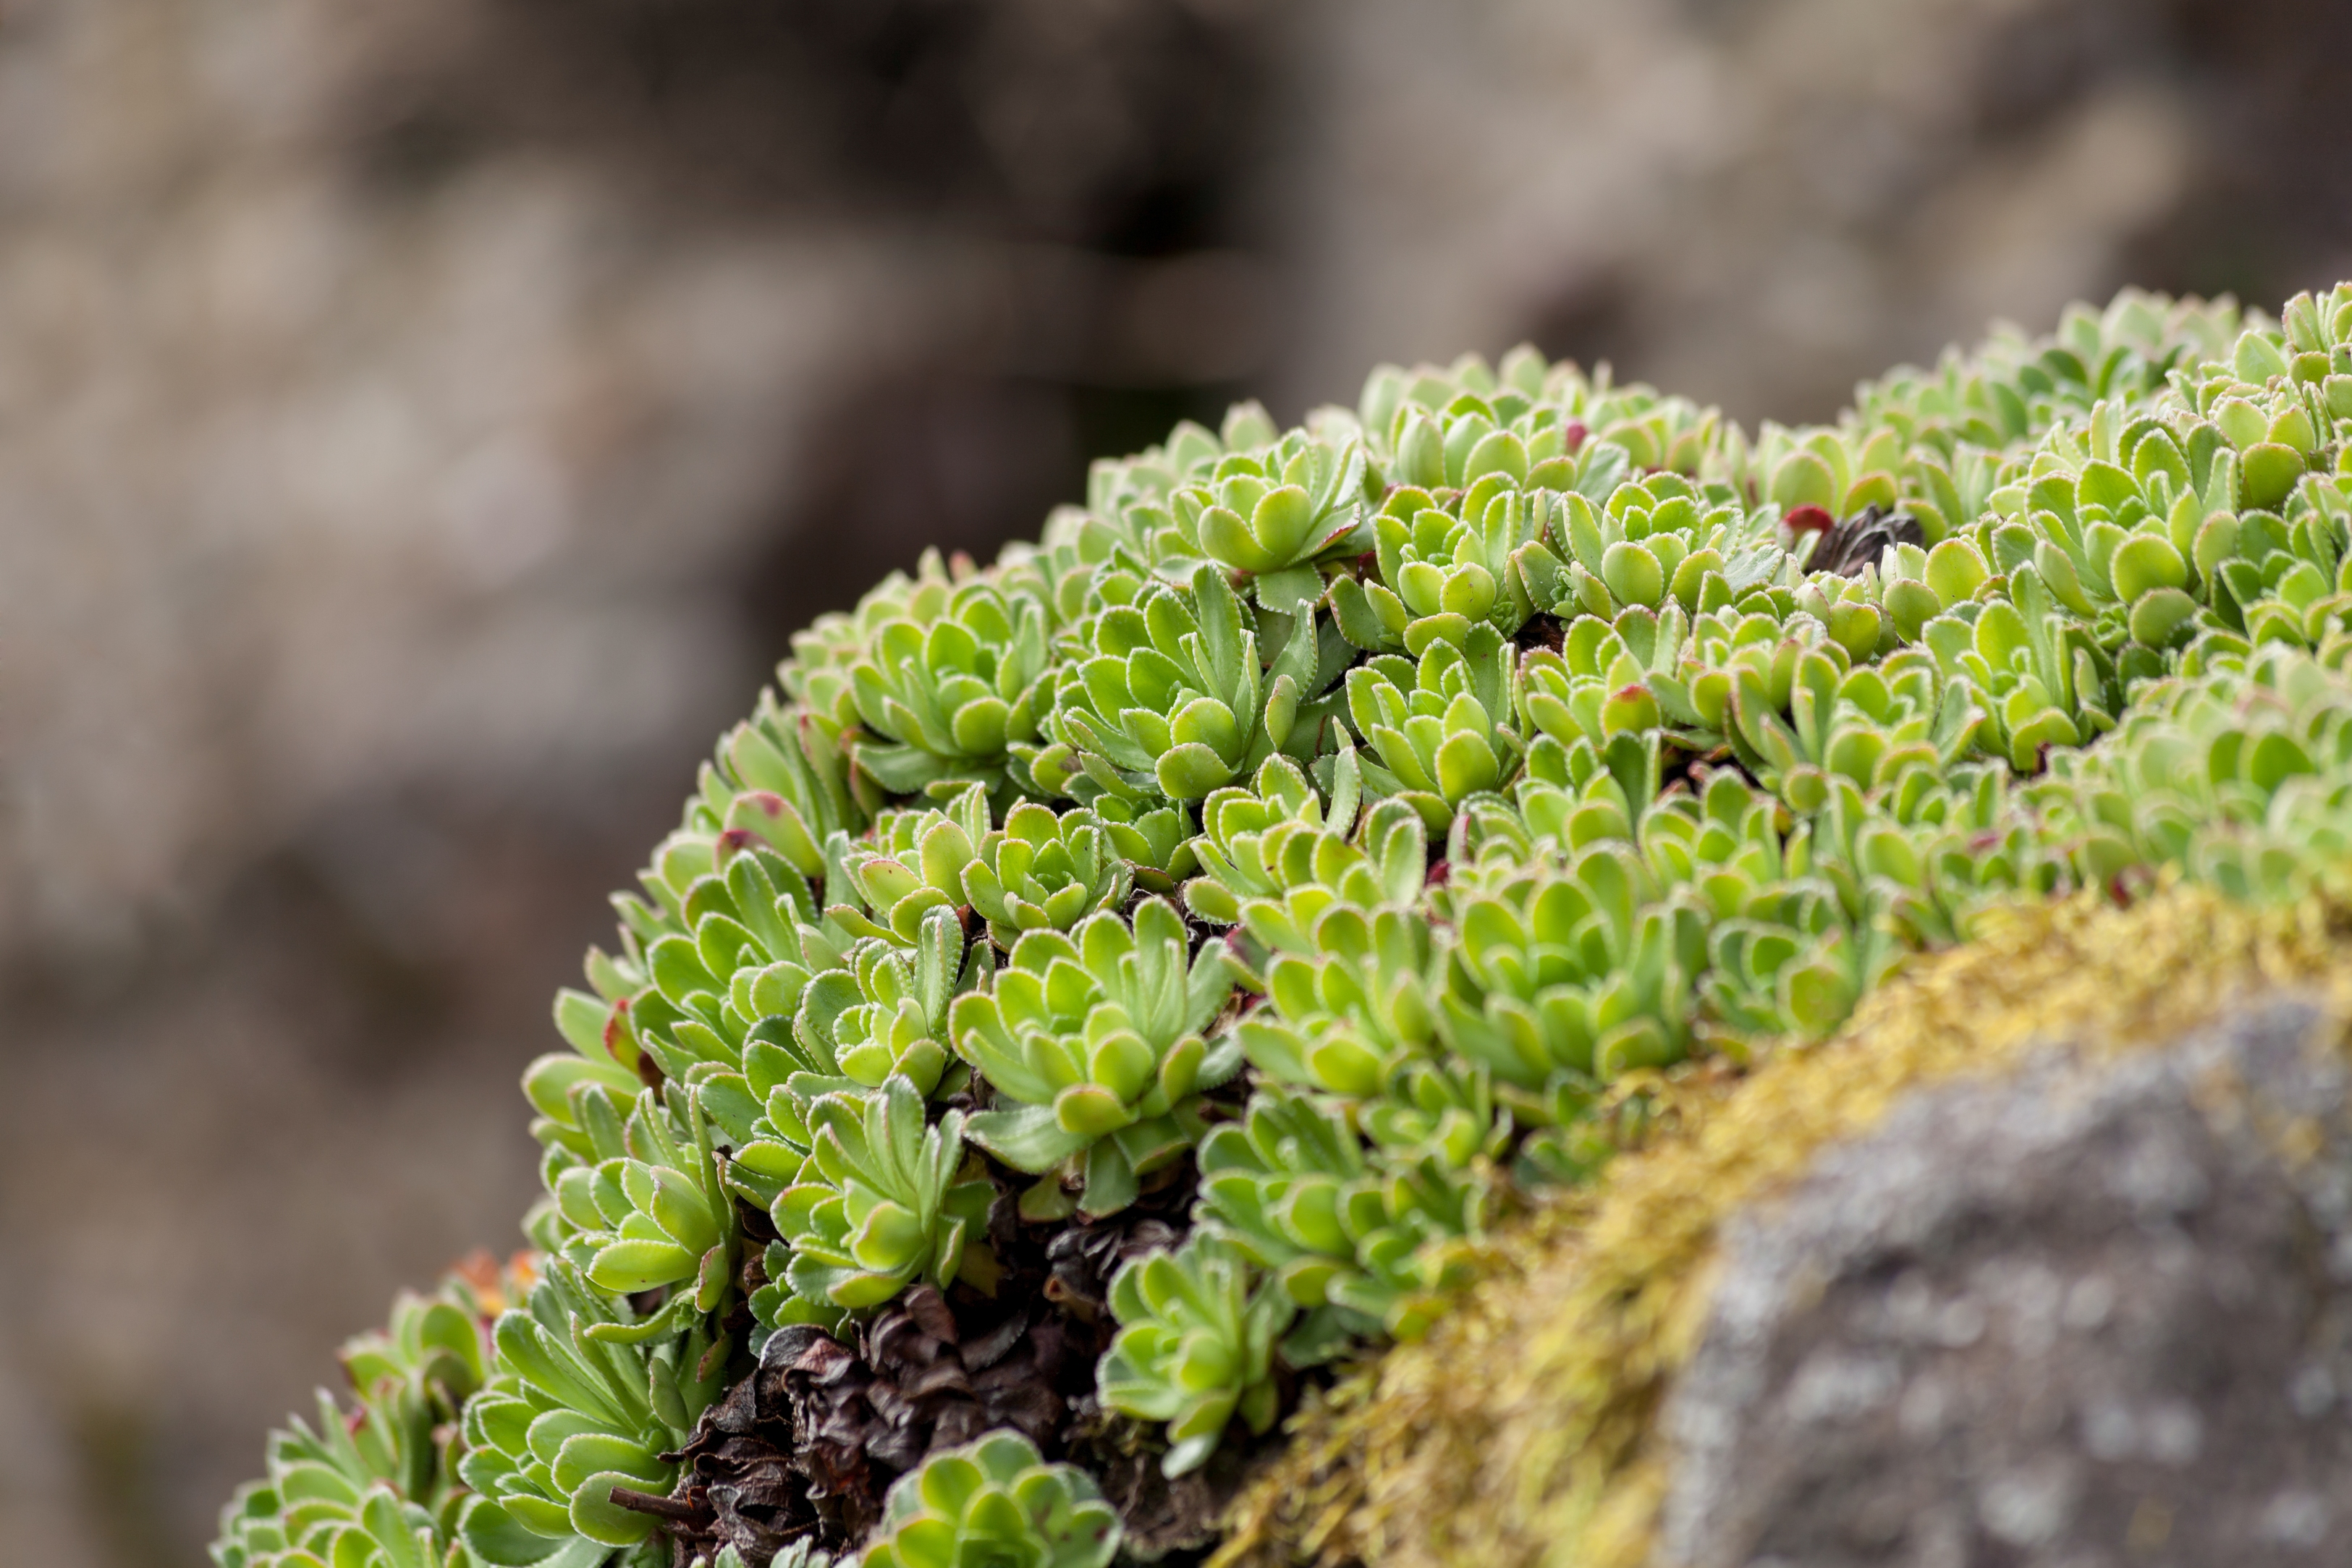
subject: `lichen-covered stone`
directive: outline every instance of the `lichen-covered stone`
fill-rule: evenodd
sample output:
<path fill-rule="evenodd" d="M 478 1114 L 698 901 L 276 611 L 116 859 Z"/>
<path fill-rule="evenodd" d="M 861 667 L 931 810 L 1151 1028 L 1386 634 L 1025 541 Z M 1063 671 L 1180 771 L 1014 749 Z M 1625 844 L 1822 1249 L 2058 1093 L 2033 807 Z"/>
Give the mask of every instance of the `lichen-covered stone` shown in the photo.
<path fill-rule="evenodd" d="M 2352 1062 L 2329 1048 L 2326 1011 L 2301 998 L 2281 998 L 2123 1062 L 2097 1062 L 2056 1048 L 2007 1079 L 1921 1092 L 1865 1138 L 1825 1151 L 1797 1191 L 1732 1223 L 1705 1334 L 1660 1419 L 1674 1455 L 1657 1557 L 1693 1568 L 1858 1564 L 2342 1563 L 2352 1555 Z"/>

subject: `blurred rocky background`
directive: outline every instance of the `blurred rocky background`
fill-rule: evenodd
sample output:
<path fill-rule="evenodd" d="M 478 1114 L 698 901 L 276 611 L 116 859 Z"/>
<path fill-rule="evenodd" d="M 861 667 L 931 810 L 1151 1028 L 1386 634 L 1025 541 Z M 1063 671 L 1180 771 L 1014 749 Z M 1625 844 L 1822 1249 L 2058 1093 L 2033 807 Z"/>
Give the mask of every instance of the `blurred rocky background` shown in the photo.
<path fill-rule="evenodd" d="M 688 784 L 696 758 L 805 621 L 933 542 L 984 553 L 1078 491 L 1086 461 L 1255 393 L 1285 419 L 1353 392 L 1370 364 L 1532 341 L 1760 416 L 1825 417 L 1860 377 L 2006 316 L 2032 328 L 2126 281 L 2276 300 L 2352 271 L 2352 10 L 2325 0 L 0 0 L 0 1555 L 52 1568 L 194 1565 L 226 1491 L 258 1464 L 263 1429 L 332 1375 L 332 1347 L 464 1251 L 510 1246 L 534 1177 L 516 1074 L 552 1040 L 543 1009 Z"/>

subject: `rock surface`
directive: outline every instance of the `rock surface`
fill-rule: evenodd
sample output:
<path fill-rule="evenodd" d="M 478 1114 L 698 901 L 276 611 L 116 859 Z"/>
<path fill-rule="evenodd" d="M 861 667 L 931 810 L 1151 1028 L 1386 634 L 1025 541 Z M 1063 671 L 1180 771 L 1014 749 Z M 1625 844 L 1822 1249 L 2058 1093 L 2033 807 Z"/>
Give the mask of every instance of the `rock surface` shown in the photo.
<path fill-rule="evenodd" d="M 1692 1568 L 2018 1565 L 2338 1563 L 2352 1560 L 2352 1070 L 2312 1045 L 2317 1011 L 2285 999 L 2116 1064 L 2054 1050 L 2014 1079 L 1922 1092 L 1868 1137 L 1837 1147 L 1788 1198 L 1732 1228 L 1703 1342 L 1663 1416 L 1676 1458 L 1659 1557 Z"/>

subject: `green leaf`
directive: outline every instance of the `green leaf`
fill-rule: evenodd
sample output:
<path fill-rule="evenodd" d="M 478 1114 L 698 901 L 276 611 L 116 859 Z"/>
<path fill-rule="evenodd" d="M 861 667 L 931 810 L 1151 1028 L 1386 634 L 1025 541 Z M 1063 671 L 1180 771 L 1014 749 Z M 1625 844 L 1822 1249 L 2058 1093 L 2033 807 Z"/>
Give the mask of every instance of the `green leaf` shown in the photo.
<path fill-rule="evenodd" d="M 1770 487 L 1770 498 L 1786 510 L 1809 505 L 1833 509 L 1840 499 L 1833 473 L 1821 457 L 1810 451 L 1799 450 L 1785 456 L 1773 472 Z"/>
<path fill-rule="evenodd" d="M 618 1472 L 604 1472 L 587 1478 L 571 1496 L 569 1513 L 571 1525 L 581 1536 L 608 1547 L 626 1547 L 648 1540 L 657 1524 L 654 1515 L 629 1510 L 613 1501 L 610 1496 L 614 1486 L 644 1490 L 636 1477 Z"/>
<path fill-rule="evenodd" d="M 1014 1108 L 973 1113 L 963 1124 L 965 1136 L 1003 1162 L 1025 1172 L 1043 1173 L 1053 1169 L 1090 1144 L 1092 1135 L 1065 1128 L 1058 1120 L 1054 1106 L 1024 1105 Z"/>
<path fill-rule="evenodd" d="M 1108 1088 L 1091 1083 L 1072 1085 L 1060 1092 L 1052 1110 L 1058 1124 L 1068 1134 L 1092 1141 L 1129 1124 L 1134 1118 L 1118 1095 Z"/>
<path fill-rule="evenodd" d="M 1307 538 L 1315 520 L 1315 508 L 1306 490 L 1296 485 L 1284 485 L 1268 491 L 1257 503 L 1251 517 L 1250 528 L 1267 563 L 1251 570 L 1266 570 L 1291 563 Z"/>
<path fill-rule="evenodd" d="M 537 1059 L 524 1075 L 523 1087 L 527 1098 L 541 1114 L 569 1124 L 572 1115 L 569 1102 L 570 1091 L 582 1084 L 600 1084 L 632 1099 L 642 1085 L 635 1074 L 608 1060 L 593 1061 L 576 1055 L 552 1054 Z"/>
<path fill-rule="evenodd" d="M 2156 589 L 2182 589 L 2188 581 L 2188 565 L 2168 539 L 2154 534 L 2138 534 L 2117 548 L 2107 568 L 2118 598 L 2129 604 Z"/>
<path fill-rule="evenodd" d="M 493 1335 L 499 1361 L 533 1385 L 574 1409 L 598 1416 L 617 1425 L 625 1423 L 622 1409 L 587 1376 L 567 1351 L 551 1343 L 543 1329 L 525 1312 L 510 1310 L 499 1318 Z"/>
<path fill-rule="evenodd" d="M 1926 567 L 1926 581 L 1946 609 L 1969 601 L 1990 577 L 1990 569 L 1972 542 L 1954 537 L 1939 543 L 1929 552 Z"/>
<path fill-rule="evenodd" d="M 1300 613 L 1323 595 L 1324 586 L 1320 573 L 1309 566 L 1265 573 L 1256 579 L 1255 589 L 1259 603 L 1269 610 Z"/>
<path fill-rule="evenodd" d="M 616 1295 L 629 1294 L 690 1278 L 697 1272 L 698 1255 L 672 1243 L 646 1240 L 618 1240 L 600 1249 L 589 1267 L 589 1276 L 599 1288 Z"/>
<path fill-rule="evenodd" d="M 1629 541 L 1621 541 L 1608 546 L 1603 553 L 1601 577 L 1612 595 L 1621 602 L 1654 607 L 1664 596 L 1667 578 L 1656 556 L 1643 545 Z"/>
<path fill-rule="evenodd" d="M 564 1548 L 543 1532 L 525 1527 L 509 1510 L 492 1500 L 477 1496 L 467 1499 L 460 1518 L 459 1533 L 469 1552 L 490 1568 L 537 1568 Z M 570 1534 L 569 1515 L 549 1506 L 565 1536 Z"/>
<path fill-rule="evenodd" d="M 2265 333 L 2251 327 L 2238 338 L 2233 353 L 2233 367 L 2242 381 L 2259 383 L 2290 373 L 2290 368 L 2284 357 Z"/>
<path fill-rule="evenodd" d="M 1480 734 L 1464 732 L 1450 736 L 1439 746 L 1433 761 L 1440 792 L 1449 804 L 1456 804 L 1474 792 L 1492 789 L 1500 781 L 1500 765 L 1491 744 Z"/>
<path fill-rule="evenodd" d="M 1113 1141 L 1106 1137 L 1088 1148 L 1085 1163 L 1085 1183 L 1078 1205 L 1081 1213 L 1091 1219 L 1124 1210 L 1140 1195 L 1137 1170 Z"/>
<path fill-rule="evenodd" d="M 604 1043 L 604 1031 L 611 1014 L 611 1004 L 593 995 L 565 988 L 558 992 L 552 1012 L 558 1030 L 582 1057 L 598 1061 L 610 1058 Z"/>
<path fill-rule="evenodd" d="M 2314 762 L 2308 752 L 2290 735 L 2273 729 L 2261 735 L 2245 750 L 2241 766 L 2243 778 L 2266 793 L 2273 792 L 2290 777 L 2315 771 Z"/>
<path fill-rule="evenodd" d="M 2248 447 L 2241 454 L 2240 482 L 2243 505 L 2249 508 L 2275 509 L 2285 501 L 2305 472 L 2304 457 L 2293 446 L 2273 442 L 2262 442 Z"/>
<path fill-rule="evenodd" d="M 1844 977 L 1824 962 L 1814 961 L 1783 970 L 1781 977 L 1785 1011 L 1797 1028 L 1811 1038 L 1824 1037 L 1842 1022 L 1852 1009 L 1852 991 Z"/>
<path fill-rule="evenodd" d="M 1232 779 L 1235 769 L 1208 746 L 1193 742 L 1176 745 L 1158 760 L 1155 766 L 1156 779 L 1162 792 L 1175 800 L 1200 800 Z"/>
<path fill-rule="evenodd" d="M 563 1442 L 551 1465 L 551 1478 L 559 1490 L 572 1491 L 585 1488 L 592 1478 L 602 1473 L 625 1477 L 640 1490 L 667 1487 L 671 1469 L 642 1445 L 610 1433 L 591 1431 L 572 1436 Z"/>
<path fill-rule="evenodd" d="M 2144 593 L 2133 606 L 2129 620 L 2129 628 L 2134 641 L 2150 647 L 2164 647 L 2182 638 L 2189 628 L 2197 607 L 2194 601 L 2179 588 L 2158 588 Z"/>

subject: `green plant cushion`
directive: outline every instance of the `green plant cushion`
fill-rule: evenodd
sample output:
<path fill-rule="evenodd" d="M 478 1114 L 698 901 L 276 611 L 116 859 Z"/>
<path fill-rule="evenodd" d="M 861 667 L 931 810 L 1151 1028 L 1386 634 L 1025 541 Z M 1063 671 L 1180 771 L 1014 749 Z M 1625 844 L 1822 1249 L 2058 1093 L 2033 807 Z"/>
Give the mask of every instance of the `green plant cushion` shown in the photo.
<path fill-rule="evenodd" d="M 532 1250 L 500 1292 L 450 1298 L 359 1396 L 351 1444 L 298 1428 L 224 1518 L 222 1568 L 814 1562 L 870 1545 L 872 1563 L 1060 1563 L 1230 1536 L 1228 1554 L 1311 1555 L 1304 1500 L 1392 1509 L 1370 1388 L 1493 1307 L 1498 1238 L 1553 1238 L 1577 1298 L 1582 1226 L 1617 1202 L 1617 1156 L 1743 1094 L 1811 1092 L 1889 981 L 2054 910 L 2191 897 L 2250 913 L 2335 907 L 2352 863 L 2352 286 L 2290 301 L 2281 319 L 2140 294 L 1867 384 L 1833 425 L 1745 431 L 1706 408 L 1534 354 L 1373 373 L 1355 408 L 1323 407 L 1286 433 L 1254 403 L 1091 472 L 1086 497 L 987 567 L 935 553 L 811 628 L 713 758 L 554 1020 L 564 1043 L 524 1075 L 547 1194 L 524 1220 Z M 1609 1514 L 1627 1449 L 1599 1393 L 1591 1421 L 1562 1416 L 1542 1482 Z M 1329 1437 L 1349 1398 L 1372 1410 L 1345 1438 L 1378 1461 L 1301 1474 L 1279 1418 Z M 1512 1515 L 1487 1510 L 1484 1551 L 1514 1556 Z"/>

